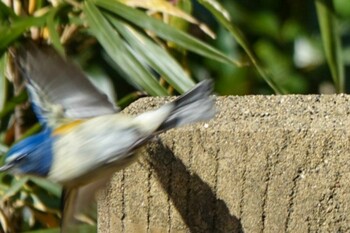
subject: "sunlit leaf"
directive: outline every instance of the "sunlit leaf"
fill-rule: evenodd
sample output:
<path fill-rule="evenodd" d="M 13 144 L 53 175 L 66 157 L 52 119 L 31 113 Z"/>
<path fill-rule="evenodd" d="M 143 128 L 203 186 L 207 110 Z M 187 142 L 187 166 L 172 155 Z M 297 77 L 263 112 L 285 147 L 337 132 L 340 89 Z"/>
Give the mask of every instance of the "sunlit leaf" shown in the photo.
<path fill-rule="evenodd" d="M 30 203 L 35 209 L 45 212 L 47 212 L 49 209 L 38 197 L 35 193 L 29 193 L 29 195 L 31 199 L 31 203 Z"/>
<path fill-rule="evenodd" d="M 55 201 L 52 200 L 52 196 L 50 201 L 50 196 L 47 195 L 40 192 L 34 193 L 36 192 L 30 192 L 29 194 L 28 192 L 30 199 L 30 203 L 27 202 L 26 205 L 30 205 L 34 207 L 37 210 L 39 210 L 43 212 L 52 213 L 58 214 L 60 211 L 59 207 L 60 205 L 59 199 L 58 199 Z"/>
<path fill-rule="evenodd" d="M 0 210 L 0 226 L 1 226 L 0 230 L 3 230 L 3 232 L 10 232 L 11 224 L 7 216 L 4 211 Z"/>
<path fill-rule="evenodd" d="M 232 63 L 238 65 L 239 63 L 216 49 L 205 43 L 182 31 L 172 27 L 166 24 L 161 21 L 151 17 L 139 10 L 131 8 L 115 1 L 112 2 L 108 0 L 92 0 L 96 5 L 121 17 L 146 30 L 149 30 L 153 32 L 158 36 L 166 40 L 174 42 L 180 46 L 203 56 L 222 62 Z"/>
<path fill-rule="evenodd" d="M 137 53 L 156 71 L 170 84 L 178 91 L 182 93 L 188 90 L 195 85 L 194 83 L 173 58 L 162 48 L 149 39 L 132 28 L 121 22 L 112 17 L 108 17 L 113 24 L 128 42 L 133 50 Z"/>
<path fill-rule="evenodd" d="M 164 0 L 118 0 L 121 2 L 129 6 L 134 7 L 138 7 L 147 9 L 152 11 L 153 12 L 160 12 L 174 16 L 185 20 L 193 24 L 195 24 L 208 35 L 213 38 L 215 38 L 215 34 L 204 24 L 200 22 L 196 19 L 190 15 L 175 6 L 169 2 Z"/>
<path fill-rule="evenodd" d="M 170 16 L 168 21 L 163 20 L 168 24 L 175 28 L 179 29 L 183 31 L 188 31 L 189 25 L 190 23 L 187 21 L 181 18 L 174 16 Z M 193 5 L 192 1 L 184 0 L 179 0 L 175 2 L 172 3 L 175 4 L 176 8 L 180 9 L 188 14 L 191 14 L 193 10 Z M 214 35 L 213 39 L 217 37 L 215 36 L 217 35 L 213 34 Z"/>
<path fill-rule="evenodd" d="M 119 66 L 127 75 L 128 73 L 128 78 L 134 83 L 145 90 L 152 95 L 161 96 L 167 95 L 167 91 L 163 88 L 147 69 L 140 62 L 131 52 L 127 45 L 102 14 L 90 1 L 86 1 L 84 9 L 87 19 L 89 23 L 91 32 L 95 35 L 108 54 Z"/>

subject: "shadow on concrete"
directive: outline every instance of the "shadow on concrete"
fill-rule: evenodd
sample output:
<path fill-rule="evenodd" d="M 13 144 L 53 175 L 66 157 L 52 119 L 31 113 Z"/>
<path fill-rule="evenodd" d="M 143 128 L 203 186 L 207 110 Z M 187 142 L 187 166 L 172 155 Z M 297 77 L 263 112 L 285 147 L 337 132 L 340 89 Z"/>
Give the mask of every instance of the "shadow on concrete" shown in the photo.
<path fill-rule="evenodd" d="M 239 233 L 243 232 L 242 226 L 239 219 L 231 214 L 226 204 L 223 200 L 217 199 L 215 194 L 206 182 L 204 182 L 197 174 L 191 173 L 188 171 L 182 161 L 175 157 L 172 151 L 160 141 L 156 143 L 152 143 L 148 148 L 150 157 L 149 160 L 151 166 L 154 170 L 155 175 L 162 186 L 169 196 L 170 200 L 173 204 L 192 233 L 219 232 L 228 232 Z M 176 227 L 176 224 L 172 224 L 172 227 Z"/>

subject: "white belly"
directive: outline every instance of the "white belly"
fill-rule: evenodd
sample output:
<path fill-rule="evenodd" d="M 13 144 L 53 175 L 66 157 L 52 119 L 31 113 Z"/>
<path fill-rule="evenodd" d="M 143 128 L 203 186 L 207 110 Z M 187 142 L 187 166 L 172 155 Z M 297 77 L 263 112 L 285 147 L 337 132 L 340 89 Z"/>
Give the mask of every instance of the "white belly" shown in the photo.
<path fill-rule="evenodd" d="M 72 130 L 63 136 L 61 136 L 55 141 L 53 146 L 54 152 L 53 165 L 50 170 L 49 179 L 59 183 L 64 184 L 90 173 L 96 172 L 98 168 L 105 165 L 112 160 L 118 161 L 122 161 L 125 157 L 129 156 L 134 144 L 144 136 L 139 133 L 136 127 L 129 122 L 132 122 L 119 114 L 115 115 L 104 116 L 92 119 L 77 126 Z"/>

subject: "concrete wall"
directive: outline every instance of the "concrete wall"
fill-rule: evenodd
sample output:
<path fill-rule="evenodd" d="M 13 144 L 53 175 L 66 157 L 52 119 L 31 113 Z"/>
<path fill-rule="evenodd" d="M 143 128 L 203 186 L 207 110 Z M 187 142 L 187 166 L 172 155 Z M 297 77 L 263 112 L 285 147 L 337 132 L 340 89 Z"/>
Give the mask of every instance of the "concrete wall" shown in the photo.
<path fill-rule="evenodd" d="M 135 163 L 125 170 L 116 173 L 109 187 L 99 195 L 99 232 L 108 232 L 112 233 L 153 232 L 157 233 L 206 232 L 350 232 L 350 115 L 350 97 L 345 95 L 330 96 L 271 96 L 219 97 L 217 102 L 218 114 L 214 120 L 170 131 L 141 150 L 139 162 Z M 153 108 L 164 102 L 161 98 L 147 98 L 136 102 L 127 111 L 132 114 L 145 111 L 146 107 Z"/>

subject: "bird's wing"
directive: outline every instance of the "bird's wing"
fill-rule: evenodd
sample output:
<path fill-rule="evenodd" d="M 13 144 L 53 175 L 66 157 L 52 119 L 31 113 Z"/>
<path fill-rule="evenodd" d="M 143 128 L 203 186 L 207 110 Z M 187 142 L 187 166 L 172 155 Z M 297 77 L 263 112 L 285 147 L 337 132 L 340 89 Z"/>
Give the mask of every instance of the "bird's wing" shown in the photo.
<path fill-rule="evenodd" d="M 69 232 L 74 226 L 74 225 L 75 201 L 77 200 L 78 192 L 78 188 L 65 188 L 62 190 L 61 205 L 61 215 L 62 213 L 61 220 L 61 232 Z"/>
<path fill-rule="evenodd" d="M 109 101 L 107 96 L 99 91 L 87 78 L 79 68 L 59 55 L 57 51 L 52 47 L 47 45 L 38 45 L 28 41 L 15 51 L 15 61 L 19 68 L 27 83 L 26 85 L 30 95 L 34 110 L 40 122 L 44 124 L 49 123 L 50 125 L 59 122 L 62 118 L 79 119 L 89 118 L 95 116 L 115 113 L 118 109 L 114 104 Z"/>
<path fill-rule="evenodd" d="M 64 187 L 62 192 L 61 205 L 62 220 L 61 221 L 61 232 L 77 232 L 76 229 L 77 225 L 75 223 L 80 217 L 85 215 L 89 215 L 89 212 L 94 211 L 91 207 L 94 207 L 95 199 L 96 192 L 101 189 L 104 188 L 109 181 L 112 175 L 109 175 L 90 183 L 78 188 L 72 187 Z"/>

